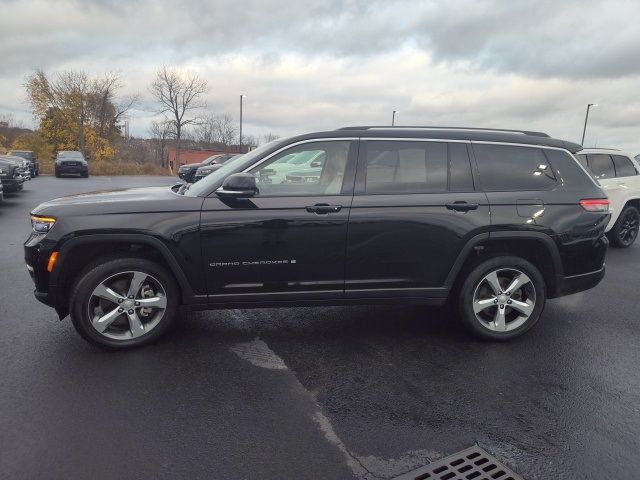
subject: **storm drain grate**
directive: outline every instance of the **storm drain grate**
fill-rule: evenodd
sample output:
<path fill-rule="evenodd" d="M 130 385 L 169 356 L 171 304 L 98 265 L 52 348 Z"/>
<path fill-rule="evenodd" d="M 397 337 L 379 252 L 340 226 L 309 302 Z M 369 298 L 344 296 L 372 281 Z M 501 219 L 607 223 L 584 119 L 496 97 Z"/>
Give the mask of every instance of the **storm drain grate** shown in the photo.
<path fill-rule="evenodd" d="M 520 476 L 499 462 L 487 452 L 478 446 L 474 446 L 434 462 L 418 469 L 395 478 L 394 480 L 514 480 L 524 480 Z"/>

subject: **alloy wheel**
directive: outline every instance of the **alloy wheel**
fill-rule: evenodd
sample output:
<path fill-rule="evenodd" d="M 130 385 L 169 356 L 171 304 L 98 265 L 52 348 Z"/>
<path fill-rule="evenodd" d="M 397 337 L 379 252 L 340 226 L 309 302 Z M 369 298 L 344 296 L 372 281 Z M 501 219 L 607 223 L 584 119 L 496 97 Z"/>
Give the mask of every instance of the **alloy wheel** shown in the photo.
<path fill-rule="evenodd" d="M 506 332 L 514 330 L 522 326 L 533 313 L 536 303 L 536 292 L 532 281 L 527 275 L 517 269 L 506 268 L 490 271 L 476 286 L 473 297 L 473 310 L 476 318 L 483 327 L 495 332 Z"/>
<path fill-rule="evenodd" d="M 103 336 L 116 340 L 127 340 L 140 337 L 147 334 L 159 324 L 165 313 L 167 306 L 166 291 L 160 282 L 152 276 L 139 271 L 126 271 L 110 276 L 95 287 L 89 299 L 88 306 L 88 314 L 92 327 Z"/>
<path fill-rule="evenodd" d="M 625 245 L 630 245 L 634 241 L 638 234 L 640 224 L 638 216 L 634 210 L 630 209 L 625 213 L 619 228 L 619 238 L 621 242 Z"/>

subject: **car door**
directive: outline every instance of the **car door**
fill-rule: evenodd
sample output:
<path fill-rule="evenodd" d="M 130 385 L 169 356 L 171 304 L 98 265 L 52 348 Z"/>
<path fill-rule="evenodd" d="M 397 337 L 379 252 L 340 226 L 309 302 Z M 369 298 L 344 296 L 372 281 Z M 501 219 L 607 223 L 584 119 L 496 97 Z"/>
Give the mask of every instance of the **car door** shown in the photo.
<path fill-rule="evenodd" d="M 438 298 L 444 296 L 448 275 L 467 241 L 478 232 L 478 228 L 490 224 L 488 200 L 484 194 L 475 190 L 467 143 L 438 141 L 393 139 L 361 139 L 355 194 L 352 206 L 348 234 L 345 295 L 350 298 L 365 298 L 407 296 Z"/>
<path fill-rule="evenodd" d="M 201 218 L 202 251 L 206 280 L 211 302 L 232 301 L 256 301 L 334 298 L 343 296 L 344 288 L 345 248 L 348 219 L 352 200 L 358 142 L 354 139 L 308 140 L 282 148 L 245 170 L 255 175 L 259 193 L 250 199 L 223 199 L 214 194 L 204 200 Z M 280 164 L 290 161 L 292 154 L 308 157 L 308 165 L 304 163 L 296 166 L 307 173 L 303 181 L 288 180 L 278 174 Z M 311 163 L 320 154 L 326 159 L 321 166 L 312 167 Z"/>

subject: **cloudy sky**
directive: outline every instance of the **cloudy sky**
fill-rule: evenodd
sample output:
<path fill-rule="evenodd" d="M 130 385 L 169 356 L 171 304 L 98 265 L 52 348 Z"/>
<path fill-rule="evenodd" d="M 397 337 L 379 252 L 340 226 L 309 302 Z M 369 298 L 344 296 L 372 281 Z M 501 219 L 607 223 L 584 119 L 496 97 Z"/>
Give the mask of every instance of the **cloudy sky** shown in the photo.
<path fill-rule="evenodd" d="M 143 100 L 131 116 L 132 133 L 145 136 L 155 106 L 147 90 L 155 70 L 164 63 L 196 72 L 208 80 L 210 87 L 208 110 L 238 115 L 238 96 L 245 93 L 245 132 L 255 134 L 274 133 L 285 135 L 355 124 L 389 124 L 392 110 L 400 110 L 397 123 L 408 125 L 438 125 L 536 129 L 572 141 L 580 141 L 587 102 L 600 105 L 591 112 L 585 144 L 623 148 L 636 155 L 640 150 L 640 1 L 636 0 L 447 0 L 177 0 L 0 0 L 3 22 L 0 31 L 0 115 L 8 113 L 32 125 L 22 85 L 26 75 L 38 67 L 52 73 L 65 69 L 81 69 L 89 72 L 120 71 L 126 84 L 123 93 L 140 93 Z"/>

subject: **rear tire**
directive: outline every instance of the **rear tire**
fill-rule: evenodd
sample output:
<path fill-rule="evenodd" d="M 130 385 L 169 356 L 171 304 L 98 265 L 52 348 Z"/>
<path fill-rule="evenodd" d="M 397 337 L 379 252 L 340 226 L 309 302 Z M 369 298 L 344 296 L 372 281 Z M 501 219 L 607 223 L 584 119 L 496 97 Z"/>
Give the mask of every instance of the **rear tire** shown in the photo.
<path fill-rule="evenodd" d="M 509 256 L 501 256 L 486 260 L 472 270 L 463 283 L 459 295 L 459 313 L 463 324 L 472 334 L 482 339 L 496 341 L 505 341 L 519 336 L 530 330 L 538 321 L 546 303 L 546 287 L 544 279 L 539 270 L 529 262 L 519 257 Z"/>
<path fill-rule="evenodd" d="M 616 248 L 628 248 L 634 243 L 638 235 L 640 224 L 640 212 L 633 206 L 629 205 L 624 208 L 613 227 L 607 235 L 612 246 Z"/>
<path fill-rule="evenodd" d="M 110 349 L 123 349 L 136 347 L 148 344 L 156 340 L 167 331 L 176 318 L 179 304 L 179 289 L 172 275 L 164 268 L 149 259 L 131 258 L 102 259 L 86 267 L 77 277 L 71 290 L 70 301 L 71 319 L 76 330 L 83 338 L 91 343 Z"/>

